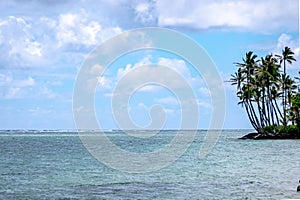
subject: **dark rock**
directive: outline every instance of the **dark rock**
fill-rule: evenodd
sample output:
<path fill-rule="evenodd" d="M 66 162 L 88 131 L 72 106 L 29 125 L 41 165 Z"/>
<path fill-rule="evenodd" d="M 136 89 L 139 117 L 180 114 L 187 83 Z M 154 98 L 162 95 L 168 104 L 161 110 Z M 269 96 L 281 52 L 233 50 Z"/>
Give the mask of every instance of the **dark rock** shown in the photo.
<path fill-rule="evenodd" d="M 273 134 L 265 133 L 250 133 L 246 135 L 239 139 L 257 139 L 255 140 L 262 139 L 270 139 L 274 137 L 274 136 Z"/>
<path fill-rule="evenodd" d="M 250 133 L 238 139 L 244 139 L 242 140 L 249 139 L 253 139 L 259 135 L 259 133 Z"/>
<path fill-rule="evenodd" d="M 257 133 L 250 133 L 238 139 L 244 139 L 242 140 L 249 139 L 257 140 L 266 139 L 296 139 L 295 136 L 286 134 L 278 133 L 269 133 L 267 132 L 263 133 L 259 133 L 255 132 Z"/>

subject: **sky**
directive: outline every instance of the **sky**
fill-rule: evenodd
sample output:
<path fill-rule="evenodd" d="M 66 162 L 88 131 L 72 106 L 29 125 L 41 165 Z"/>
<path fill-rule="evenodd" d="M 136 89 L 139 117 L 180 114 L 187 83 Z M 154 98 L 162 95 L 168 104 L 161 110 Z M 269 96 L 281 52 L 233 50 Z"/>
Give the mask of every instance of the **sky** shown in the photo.
<path fill-rule="evenodd" d="M 237 105 L 238 100 L 235 95 L 235 88 L 225 82 L 236 69 L 234 62 L 240 62 L 247 51 L 253 51 L 260 57 L 270 53 L 280 53 L 285 46 L 289 46 L 295 53 L 295 58 L 299 60 L 287 68 L 289 73 L 295 77 L 300 69 L 299 26 L 299 0 L 213 0 L 180 0 L 176 1 L 166 0 L 63 0 L 0 0 L 0 129 L 75 129 L 72 104 L 74 87 L 78 73 L 86 59 L 97 47 L 116 35 L 138 28 L 152 27 L 167 28 L 183 34 L 193 40 L 204 49 L 214 62 L 223 81 L 226 95 L 226 112 L 224 128 L 229 129 L 247 129 L 251 127 L 243 108 Z M 95 92 L 95 111 L 98 121 L 103 129 L 119 129 L 111 104 L 116 85 L 126 74 L 141 66 L 156 64 L 168 66 L 178 72 L 191 86 L 195 92 L 199 113 L 199 128 L 208 128 L 210 123 L 212 111 L 212 103 L 211 94 L 202 76 L 194 71 L 193 66 L 181 57 L 168 52 L 156 50 L 143 50 L 120 56 L 105 73 L 98 77 L 98 86 Z M 179 128 L 181 110 L 180 103 L 172 91 L 154 84 L 141 87 L 133 94 L 128 102 L 127 108 L 131 119 L 137 126 L 146 128 L 151 122 L 150 112 L 154 105 L 159 105 L 164 108 L 165 129 Z M 143 75 L 137 77 L 142 79 Z"/>

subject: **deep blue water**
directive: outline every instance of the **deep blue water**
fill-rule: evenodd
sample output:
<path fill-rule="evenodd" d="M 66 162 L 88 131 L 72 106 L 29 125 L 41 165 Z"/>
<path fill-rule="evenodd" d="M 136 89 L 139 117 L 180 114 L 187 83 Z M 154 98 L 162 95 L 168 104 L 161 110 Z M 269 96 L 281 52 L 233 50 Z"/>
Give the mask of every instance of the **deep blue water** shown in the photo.
<path fill-rule="evenodd" d="M 221 136 L 213 149 L 205 159 L 198 159 L 198 153 L 204 137 L 205 131 L 199 131 L 193 143 L 180 158 L 167 167 L 151 173 L 133 174 L 112 169 L 101 163 L 91 155 L 82 143 L 76 132 L 51 131 L 0 131 L 0 199 L 277 199 L 300 198 L 300 194 L 296 190 L 300 176 L 300 140 L 265 140 L 257 141 L 236 139 L 249 132 L 245 130 L 227 130 L 222 132 Z M 161 148 L 168 144 L 174 135 L 172 131 L 163 132 L 152 138 L 134 139 L 116 131 L 107 133 L 108 137 L 117 145 L 128 151 L 137 152 L 150 152 L 156 149 Z M 110 159 L 115 159 L 113 155 Z"/>

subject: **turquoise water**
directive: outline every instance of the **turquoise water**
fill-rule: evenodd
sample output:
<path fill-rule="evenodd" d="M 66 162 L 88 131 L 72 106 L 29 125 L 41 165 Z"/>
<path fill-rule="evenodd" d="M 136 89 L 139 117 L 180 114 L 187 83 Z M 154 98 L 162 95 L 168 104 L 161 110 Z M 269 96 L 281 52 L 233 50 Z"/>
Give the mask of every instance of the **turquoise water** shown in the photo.
<path fill-rule="evenodd" d="M 32 131 L 0 131 L 0 199 L 290 199 L 300 198 L 300 194 L 296 190 L 300 176 L 300 140 L 265 140 L 259 141 L 235 139 L 249 132 L 244 130 L 225 130 L 222 134 L 211 153 L 204 159 L 199 159 L 198 155 L 205 131 L 198 131 L 197 136 L 188 150 L 179 159 L 169 166 L 158 171 L 144 174 L 131 174 L 109 168 L 94 158 L 82 144 L 76 132 L 64 132 L 48 131 L 44 132 Z M 156 136 L 151 139 L 133 139 L 119 132 L 111 132 L 107 133 L 112 142 L 129 151 L 140 152 L 152 151 L 167 144 L 174 135 L 170 130 Z"/>

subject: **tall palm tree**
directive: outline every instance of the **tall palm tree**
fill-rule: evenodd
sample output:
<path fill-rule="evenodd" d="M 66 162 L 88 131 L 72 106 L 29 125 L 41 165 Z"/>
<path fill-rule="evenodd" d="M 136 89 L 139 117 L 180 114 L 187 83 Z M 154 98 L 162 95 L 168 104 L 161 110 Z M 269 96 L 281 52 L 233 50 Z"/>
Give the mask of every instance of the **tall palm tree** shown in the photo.
<path fill-rule="evenodd" d="M 245 58 L 241 59 L 244 61 L 241 63 L 234 63 L 238 68 L 238 72 L 237 72 L 231 77 L 230 81 L 233 85 L 237 85 L 237 91 L 238 89 L 237 95 L 241 101 L 238 103 L 244 105 L 246 110 L 249 119 L 251 123 L 256 130 L 261 131 L 261 124 L 260 124 L 253 105 L 253 100 L 254 102 L 256 91 L 255 93 L 254 82 L 255 81 L 254 76 L 255 69 L 257 66 L 257 61 L 258 63 L 257 56 L 252 51 L 248 51 L 250 52 L 247 52 Z"/>
<path fill-rule="evenodd" d="M 257 55 L 256 55 L 251 51 L 247 52 L 246 55 L 245 60 L 243 57 L 243 63 L 236 63 L 236 65 L 241 67 L 241 73 L 244 73 L 246 78 L 247 90 L 244 91 L 247 91 L 248 100 L 250 103 L 251 104 L 250 98 L 251 96 L 250 91 L 251 83 L 254 80 L 252 76 L 254 75 L 254 71 L 257 65 L 258 60 L 257 59 Z"/>
<path fill-rule="evenodd" d="M 283 81 L 283 87 L 282 85 L 283 91 L 283 113 L 284 111 L 283 120 L 283 125 L 285 126 L 287 125 L 286 114 L 286 107 L 287 101 L 286 103 L 287 96 L 285 84 L 286 74 L 286 63 L 292 64 L 292 61 L 296 61 L 296 60 L 293 55 L 294 55 L 294 53 L 290 48 L 286 46 L 282 51 L 282 54 L 278 56 L 280 59 L 280 64 L 284 63 L 283 64 L 283 72 L 284 72 L 282 76 Z"/>
<path fill-rule="evenodd" d="M 284 55 L 280 56 L 270 54 L 258 60 L 256 55 L 251 51 L 247 52 L 241 63 L 234 63 L 238 68 L 237 72 L 231 75 L 230 81 L 232 85 L 236 85 L 237 91 L 237 96 L 240 100 L 238 104 L 242 105 L 245 109 L 252 126 L 259 132 L 263 132 L 266 126 L 277 127 L 281 125 L 287 125 L 287 118 L 286 114 L 287 110 L 293 106 L 293 99 L 295 87 L 294 81 L 286 74 L 286 63 L 291 63 L 296 59 L 292 58 L 294 53 L 287 47 L 282 51 Z M 282 97 L 283 99 L 283 107 L 280 108 L 278 102 L 276 101 Z M 280 72 L 280 67 L 283 63 L 284 73 Z"/>

